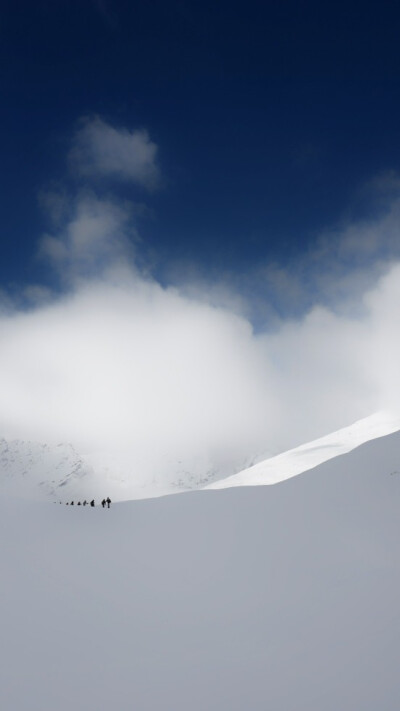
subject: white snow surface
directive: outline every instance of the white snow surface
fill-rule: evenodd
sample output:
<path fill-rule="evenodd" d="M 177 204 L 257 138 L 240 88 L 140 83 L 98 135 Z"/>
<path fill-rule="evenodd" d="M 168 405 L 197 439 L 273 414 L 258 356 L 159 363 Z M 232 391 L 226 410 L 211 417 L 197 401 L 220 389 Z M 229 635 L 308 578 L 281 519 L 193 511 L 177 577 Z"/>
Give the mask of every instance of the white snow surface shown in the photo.
<path fill-rule="evenodd" d="M 0 498 L 1 615 L 0 620 L 0 708 L 9 711 L 133 711 L 236 711 L 266 709 L 273 711 L 398 711 L 400 692 L 398 665 L 400 646 L 400 620 L 398 599 L 400 576 L 400 432 L 367 443 L 306 473 L 275 486 L 203 491 L 113 505 L 109 510 Z"/>
<path fill-rule="evenodd" d="M 236 474 L 208 485 L 207 489 L 220 489 L 241 486 L 255 486 L 275 484 L 305 472 L 328 460 L 346 453 L 366 442 L 392 433 L 400 430 L 400 418 L 397 413 L 387 412 L 379 412 L 371 416 L 358 421 L 351 425 L 328 435 L 265 460 L 243 470 Z"/>

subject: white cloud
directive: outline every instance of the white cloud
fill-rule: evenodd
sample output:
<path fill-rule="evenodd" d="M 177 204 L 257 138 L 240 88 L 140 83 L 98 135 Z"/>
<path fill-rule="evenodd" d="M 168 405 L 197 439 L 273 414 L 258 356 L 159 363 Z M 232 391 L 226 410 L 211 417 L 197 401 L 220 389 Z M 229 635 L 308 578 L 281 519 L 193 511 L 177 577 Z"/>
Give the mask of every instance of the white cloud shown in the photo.
<path fill-rule="evenodd" d="M 132 276 L 130 282 L 117 286 L 108 281 L 88 283 L 72 294 L 47 307 L 0 322 L 0 361 L 2 400 L 0 407 L 1 430 L 25 437 L 73 441 L 85 449 L 113 448 L 120 451 L 131 451 L 135 462 L 140 455 L 144 471 L 156 459 L 158 474 L 165 470 L 167 457 L 176 460 L 206 455 L 213 459 L 243 457 L 268 441 L 268 431 L 272 425 L 271 394 L 268 387 L 268 370 L 264 369 L 260 351 L 253 341 L 250 325 L 231 313 L 182 298 L 174 289 L 163 289 L 157 284 Z"/>
<path fill-rule="evenodd" d="M 143 129 L 129 130 L 125 128 L 115 128 L 98 117 L 82 121 L 82 127 L 77 131 L 69 156 L 70 166 L 80 175 L 86 178 L 103 178 L 110 177 L 125 181 L 131 181 L 148 189 L 153 189 L 160 183 L 160 172 L 157 162 L 157 145 L 151 141 L 147 131 Z"/>
<path fill-rule="evenodd" d="M 48 234 L 41 239 L 38 252 L 42 258 L 46 258 L 65 280 L 70 281 L 99 274 L 108 269 L 114 269 L 118 266 L 122 266 L 132 260 L 133 250 L 133 243 L 136 233 L 132 225 L 132 205 L 99 198 L 87 191 L 80 194 L 70 204 L 70 219 L 56 236 Z"/>
<path fill-rule="evenodd" d="M 373 289 L 377 281 L 385 275 L 394 263 L 400 260 L 400 180 L 393 172 L 370 183 L 369 192 L 371 201 L 376 207 L 374 216 L 361 220 L 347 220 L 333 229 L 325 230 L 309 247 L 291 261 L 266 261 L 244 273 L 234 274 L 226 273 L 221 277 L 227 291 L 240 292 L 243 303 L 248 302 L 245 311 L 253 321 L 265 328 L 276 327 L 283 320 L 303 317 L 317 304 L 323 305 L 337 313 L 358 315 L 363 308 L 362 294 Z M 209 279 L 208 289 L 222 288 L 217 279 L 215 284 Z M 198 277 L 205 294 L 207 280 Z M 181 276 L 180 282 L 185 285 L 185 278 Z"/>

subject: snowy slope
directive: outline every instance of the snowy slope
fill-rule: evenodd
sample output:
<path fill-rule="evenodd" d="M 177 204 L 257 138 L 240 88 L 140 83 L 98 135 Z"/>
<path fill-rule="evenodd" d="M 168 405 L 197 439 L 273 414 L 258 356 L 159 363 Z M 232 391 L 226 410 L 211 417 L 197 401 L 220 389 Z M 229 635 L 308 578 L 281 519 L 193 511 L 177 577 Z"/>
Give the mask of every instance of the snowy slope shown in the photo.
<path fill-rule="evenodd" d="M 396 413 L 380 412 L 358 421 L 350 426 L 337 431 L 321 438 L 260 462 L 230 477 L 213 483 L 205 488 L 217 489 L 241 486 L 254 486 L 275 484 L 305 472 L 328 460 L 346 453 L 366 442 L 392 433 L 400 430 L 400 418 Z"/>
<path fill-rule="evenodd" d="M 173 493 L 203 488 L 225 488 L 234 486 L 272 484 L 302 473 L 331 458 L 349 451 L 366 441 L 400 430 L 400 418 L 395 414 L 379 413 L 320 439 L 250 466 L 254 458 L 242 463 L 225 461 L 217 464 L 206 456 L 177 461 L 165 456 L 163 469 L 158 466 L 149 467 L 149 461 L 143 462 L 131 452 L 112 452 L 105 450 L 100 452 L 80 453 L 70 444 L 53 445 L 19 440 L 8 441 L 0 438 L 0 493 L 37 499 L 66 502 L 110 496 L 115 501 L 149 498 Z"/>
<path fill-rule="evenodd" d="M 28 441 L 0 439 L 0 473 L 1 493 L 14 496 L 20 496 L 37 499 L 53 498 L 59 496 L 69 499 L 78 488 L 87 497 L 93 487 L 93 471 L 89 464 L 81 457 L 71 444 L 64 444 L 52 445 Z"/>
<path fill-rule="evenodd" d="M 111 452 L 107 450 L 87 453 L 78 452 L 72 444 L 67 443 L 53 444 L 19 440 L 0 439 L 0 493 L 36 499 L 67 502 L 94 498 L 98 500 L 109 495 L 115 501 L 149 498 L 203 487 L 208 483 L 237 471 L 250 464 L 251 459 L 237 463 L 226 461 L 222 464 L 214 462 L 206 456 L 177 461 L 166 455 L 162 470 L 158 464 L 151 467 L 151 453 L 144 463 L 134 452 Z"/>
<path fill-rule="evenodd" d="M 0 636 L 0 708 L 21 711 L 133 711 L 238 711 L 260 709 L 275 711 L 378 711 L 398 711 L 400 692 L 398 665 L 400 638 L 398 595 L 400 580 L 400 433 L 373 441 L 274 487 L 237 488 L 220 491 L 206 491 L 115 505 L 108 511 L 0 499 L 0 554 L 2 565 Z"/>

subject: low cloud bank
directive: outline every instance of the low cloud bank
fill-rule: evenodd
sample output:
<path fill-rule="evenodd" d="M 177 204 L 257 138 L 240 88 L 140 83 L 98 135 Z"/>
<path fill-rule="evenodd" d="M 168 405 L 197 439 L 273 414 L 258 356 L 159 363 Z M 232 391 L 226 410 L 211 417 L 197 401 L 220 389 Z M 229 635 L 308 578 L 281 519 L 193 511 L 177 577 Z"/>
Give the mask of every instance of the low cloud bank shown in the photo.
<path fill-rule="evenodd" d="M 227 474 L 251 463 L 254 458 L 273 454 L 342 427 L 381 408 L 398 409 L 400 401 L 400 336 L 397 327 L 400 315 L 400 268 L 394 249 L 388 250 L 377 272 L 375 257 L 364 270 L 365 279 L 358 278 L 357 300 L 353 289 L 348 310 L 342 293 L 339 308 L 318 305 L 318 300 L 299 318 L 274 319 L 274 329 L 255 332 L 244 305 L 247 297 L 221 285 L 220 290 L 194 285 L 192 291 L 177 284 L 164 287 L 136 265 L 134 243 L 134 207 L 87 191 L 78 193 L 65 210 L 53 200 L 64 221 L 41 241 L 40 252 L 62 278 L 64 292 L 55 296 L 35 286 L 24 291 L 41 295 L 27 311 L 6 304 L 0 314 L 0 434 L 6 437 L 72 443 L 82 452 L 117 452 L 131 480 L 171 480 L 177 472 L 218 470 Z M 398 224 L 396 203 L 384 216 L 374 221 L 374 245 L 380 245 L 380 233 L 393 243 Z M 351 241 L 344 235 L 338 243 L 343 254 L 345 242 L 353 251 L 363 229 L 352 226 Z M 91 144 L 91 137 L 81 137 L 84 147 Z M 117 142 L 113 156 L 116 162 L 121 145 Z M 332 260 L 332 270 L 339 274 L 338 261 Z"/>
<path fill-rule="evenodd" d="M 400 266 L 395 266 L 365 298 L 365 316 L 357 320 L 344 319 L 325 309 L 315 308 L 302 321 L 286 323 L 275 333 L 255 335 L 249 322 L 231 311 L 187 298 L 174 288 L 165 288 L 126 269 L 83 284 L 54 302 L 27 312 L 0 317 L 0 429 L 3 435 L 47 441 L 71 441 L 82 451 L 114 450 L 136 462 L 142 474 L 159 476 L 168 468 L 166 463 L 203 461 L 204 467 L 232 467 L 249 463 L 249 457 L 280 451 L 345 425 L 380 408 L 398 406 L 400 391 L 399 373 L 400 337 L 393 326 L 399 319 Z"/>

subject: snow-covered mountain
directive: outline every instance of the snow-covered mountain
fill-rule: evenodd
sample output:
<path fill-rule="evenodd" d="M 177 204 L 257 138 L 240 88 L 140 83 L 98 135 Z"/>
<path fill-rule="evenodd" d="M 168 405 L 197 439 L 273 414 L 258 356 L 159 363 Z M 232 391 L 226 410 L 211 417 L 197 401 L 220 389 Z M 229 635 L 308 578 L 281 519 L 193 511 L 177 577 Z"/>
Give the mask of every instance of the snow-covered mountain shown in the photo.
<path fill-rule="evenodd" d="M 68 499 L 78 488 L 86 497 L 92 489 L 92 483 L 93 471 L 89 464 L 81 457 L 71 444 L 64 444 L 52 445 L 28 441 L 0 439 L 0 493 L 37 499 L 53 499 L 58 496 Z"/>
<path fill-rule="evenodd" d="M 140 457 L 136 460 L 132 453 L 102 451 L 87 453 L 78 452 L 71 444 L 54 445 L 18 440 L 8 441 L 0 438 L 0 492 L 39 499 L 66 502 L 110 496 L 115 501 L 149 498 L 174 493 L 203 488 L 223 488 L 247 485 L 273 484 L 306 471 L 329 459 L 350 451 L 365 442 L 400 430 L 400 418 L 397 414 L 381 412 L 319 439 L 273 457 L 254 457 L 241 461 L 230 461 L 216 462 L 206 456 L 188 458 L 177 461 L 165 454 L 164 472 L 155 467 L 151 474 L 141 465 Z"/>
<path fill-rule="evenodd" d="M 0 554 L 2 573 L 0 639 L 0 708 L 22 711 L 110 710 L 239 711 L 246 709 L 270 709 L 274 711 L 378 711 L 398 711 L 400 692 L 398 668 L 400 629 L 398 598 L 400 583 L 400 432 L 367 442 L 347 454 L 327 460 L 303 476 L 295 476 L 275 486 L 243 487 L 190 493 L 113 505 L 110 510 L 71 507 L 0 498 Z"/>
<path fill-rule="evenodd" d="M 20 440 L 7 440 L 3 438 L 0 442 L 0 493 L 42 500 L 67 502 L 94 498 L 98 501 L 106 495 L 117 501 L 147 498 L 200 488 L 240 470 L 254 462 L 255 458 L 239 461 L 216 462 L 206 456 L 175 460 L 166 454 L 162 472 L 155 465 L 150 477 L 147 473 L 149 467 L 142 467 L 140 457 L 135 459 L 135 453 L 105 450 L 87 453 L 80 452 L 70 443 L 51 444 Z"/>

